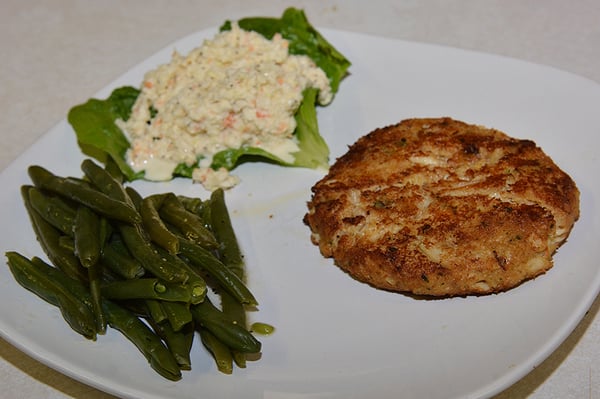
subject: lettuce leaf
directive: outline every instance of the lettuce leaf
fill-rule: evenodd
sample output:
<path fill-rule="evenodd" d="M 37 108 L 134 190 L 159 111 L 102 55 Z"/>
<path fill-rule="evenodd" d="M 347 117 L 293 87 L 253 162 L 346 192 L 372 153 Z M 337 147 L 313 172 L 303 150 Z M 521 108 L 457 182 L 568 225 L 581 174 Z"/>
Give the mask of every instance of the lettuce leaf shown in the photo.
<path fill-rule="evenodd" d="M 118 166 L 127 180 L 144 179 L 144 172 L 137 173 L 126 163 L 126 153 L 130 145 L 125 135 L 116 123 L 117 119 L 127 120 L 140 90 L 129 86 L 125 86 L 114 90 L 106 100 L 90 99 L 86 103 L 75 106 L 69 111 L 68 120 L 75 132 L 81 149 L 86 154 L 104 163 L 110 156 Z M 289 41 L 289 53 L 309 56 L 326 74 L 330 82 L 333 93 L 337 92 L 340 83 L 350 66 L 350 62 L 330 44 L 323 37 L 308 21 L 303 11 L 295 8 L 287 8 L 281 18 L 254 17 L 241 19 L 237 22 L 242 29 L 255 31 L 270 40 L 277 32 Z M 297 127 L 294 133 L 300 150 L 292 155 L 296 156 L 293 162 L 286 162 L 273 154 L 259 148 L 246 146 L 236 149 L 228 149 L 215 154 L 211 167 L 216 170 L 223 167 L 230 171 L 243 162 L 262 161 L 287 166 L 314 168 L 327 168 L 329 160 L 329 148 L 320 134 L 317 121 L 316 110 L 318 93 L 318 89 L 307 89 L 303 94 L 303 100 L 295 116 Z M 173 172 L 173 176 L 192 177 L 192 171 L 197 165 L 180 164 Z M 231 21 L 226 21 L 221 28 L 222 32 L 231 28 Z"/>
<path fill-rule="evenodd" d="M 244 18 L 237 21 L 239 27 L 248 31 L 254 31 L 271 40 L 275 34 L 279 33 L 285 39 L 289 41 L 288 53 L 298 55 L 307 55 L 328 75 L 333 93 L 337 92 L 341 81 L 347 73 L 351 63 L 316 30 L 309 22 L 303 10 L 291 7 L 285 10 L 281 18 L 257 17 Z M 226 21 L 221 28 L 222 31 L 231 29 L 231 21 Z"/>
<path fill-rule="evenodd" d="M 131 114 L 131 110 L 140 92 L 137 88 L 126 86 L 114 90 L 106 100 L 90 99 L 86 103 L 78 105 L 70 109 L 67 119 L 75 131 L 80 147 L 85 154 L 93 157 L 102 162 L 106 162 L 107 156 L 111 157 L 119 167 L 126 178 L 130 180 L 141 178 L 143 174 L 135 173 L 125 160 L 130 143 L 120 128 L 116 124 L 117 119 L 127 120 Z"/>

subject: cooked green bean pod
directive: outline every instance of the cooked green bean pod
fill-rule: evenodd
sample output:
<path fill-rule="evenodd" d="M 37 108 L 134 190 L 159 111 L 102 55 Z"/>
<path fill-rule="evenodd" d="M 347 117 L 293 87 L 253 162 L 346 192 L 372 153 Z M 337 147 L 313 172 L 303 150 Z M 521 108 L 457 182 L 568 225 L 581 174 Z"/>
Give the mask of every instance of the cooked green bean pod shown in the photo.
<path fill-rule="evenodd" d="M 223 189 L 218 189 L 212 192 L 209 202 L 211 226 L 216 238 L 220 244 L 219 252 L 220 258 L 224 265 L 232 271 L 243 282 L 245 278 L 243 257 L 234 231 L 225 201 Z M 224 313 L 233 319 L 236 323 L 247 328 L 246 313 L 245 307 L 230 294 L 225 291 L 221 293 L 221 307 Z M 244 353 L 238 352 L 232 354 L 237 365 L 243 368 L 246 364 L 246 357 Z"/>
<path fill-rule="evenodd" d="M 84 267 L 88 269 L 88 274 L 89 286 L 98 333 L 103 334 L 106 332 L 106 319 L 101 304 L 101 297 L 100 286 L 103 275 L 103 271 L 102 266 L 99 262 L 102 250 L 101 225 L 100 218 L 91 210 L 85 206 L 81 205 L 77 208 L 73 231 L 73 237 L 75 253 Z"/>
<path fill-rule="evenodd" d="M 138 211 L 140 210 L 142 201 L 143 201 L 143 198 L 140 193 L 133 188 L 134 187 L 128 186 L 124 188 L 126 192 L 134 206 Z"/>
<path fill-rule="evenodd" d="M 193 319 L 190 310 L 190 306 L 187 304 L 179 302 L 170 302 L 162 301 L 161 305 L 167 316 L 167 318 L 174 331 L 179 331 L 186 325 L 192 322 Z"/>
<path fill-rule="evenodd" d="M 220 257 L 222 261 L 226 266 L 234 271 L 240 278 L 244 278 L 244 263 L 242 254 L 230 217 L 225 201 L 223 189 L 218 189 L 212 192 L 210 199 L 210 220 L 212 229 L 216 238 L 220 244 Z"/>
<path fill-rule="evenodd" d="M 170 323 L 166 322 L 158 323 L 151 319 L 150 318 L 149 323 L 157 335 L 162 338 L 171 352 L 182 370 L 191 370 L 191 364 L 190 353 L 193 342 L 195 329 L 194 328 L 193 323 L 187 323 L 180 331 L 174 331 Z"/>
<path fill-rule="evenodd" d="M 40 166 L 29 166 L 28 172 L 31 179 L 36 187 L 53 192 L 60 195 L 87 206 L 97 212 L 113 219 L 129 223 L 137 223 L 141 221 L 139 213 L 130 205 L 109 196 L 76 179 L 61 177 L 53 174 Z"/>
<path fill-rule="evenodd" d="M 206 283 L 203 276 L 198 269 L 193 267 L 186 261 L 180 257 L 172 254 L 160 247 L 156 247 L 157 253 L 167 262 L 177 269 L 183 271 L 187 273 L 189 278 L 185 283 L 194 284 L 198 286 L 203 285 L 206 287 Z"/>
<path fill-rule="evenodd" d="M 100 219 L 94 212 L 85 206 L 80 205 L 77 210 L 73 231 L 75 249 L 75 253 L 78 257 L 82 265 L 87 268 L 97 263 L 101 255 L 100 228 Z"/>
<path fill-rule="evenodd" d="M 89 339 L 95 340 L 96 336 L 96 329 L 95 318 L 93 312 L 83 301 L 47 275 L 44 269 L 19 253 L 12 251 L 6 253 L 7 262 L 12 273 L 16 281 L 21 285 L 49 303 L 58 307 L 62 313 L 63 317 L 71 327 L 75 331 Z M 47 268 L 52 268 L 48 264 Z"/>
<path fill-rule="evenodd" d="M 131 199 L 125 190 L 124 186 L 105 169 L 101 167 L 91 160 L 87 159 L 81 163 L 81 168 L 85 175 L 98 190 L 112 198 L 127 204 L 133 205 Z"/>
<path fill-rule="evenodd" d="M 148 315 L 154 322 L 158 323 L 162 323 L 163 321 L 168 320 L 168 316 L 162 306 L 162 303 L 157 300 L 147 299 L 143 301 L 147 307 Z"/>
<path fill-rule="evenodd" d="M 183 205 L 186 210 L 197 215 L 202 215 L 202 209 L 206 206 L 206 202 L 199 198 L 195 197 L 190 197 L 182 195 L 177 195 L 177 198 L 182 205 Z"/>
<path fill-rule="evenodd" d="M 258 305 L 258 303 L 253 295 L 240 278 L 229 269 L 218 259 L 210 252 L 202 247 L 180 237 L 180 248 L 181 254 L 187 258 L 191 263 L 205 271 L 221 285 L 219 286 L 228 292 L 241 303 L 252 306 Z"/>
<path fill-rule="evenodd" d="M 227 291 L 220 292 L 221 302 L 221 310 L 227 315 L 238 325 L 247 328 L 247 323 L 246 310 L 243 304 L 239 302 Z M 238 351 L 232 351 L 232 356 L 238 367 L 242 368 L 246 367 L 246 354 Z"/>
<path fill-rule="evenodd" d="M 101 262 L 96 262 L 88 268 L 89 284 L 89 288 L 92 304 L 93 305 L 92 309 L 95 317 L 97 330 L 97 334 L 106 334 L 107 320 L 102 305 L 101 283 L 103 279 L 103 268 Z"/>
<path fill-rule="evenodd" d="M 99 237 L 98 239 L 100 244 L 101 250 L 103 250 L 108 241 L 111 237 L 113 233 L 114 230 L 112 225 L 110 221 L 105 217 L 100 216 L 100 230 Z"/>
<path fill-rule="evenodd" d="M 161 207 L 165 197 L 164 193 L 144 197 L 140 205 L 140 212 L 144 226 L 151 240 L 161 247 L 165 249 L 172 254 L 177 254 L 179 251 L 179 242 L 177 236 L 166 227 L 157 210 Z"/>
<path fill-rule="evenodd" d="M 135 345 L 144 355 L 153 369 L 161 375 L 169 380 L 176 381 L 181 379 L 181 371 L 177 362 L 170 350 L 166 347 L 158 336 L 144 323 L 132 313 L 125 309 L 110 301 L 106 300 L 102 302 L 107 315 L 108 323 L 111 327 L 119 331 Z"/>
<path fill-rule="evenodd" d="M 176 284 L 163 282 L 157 278 L 142 278 L 138 279 L 123 280 L 108 282 L 102 285 L 102 293 L 106 298 L 115 300 L 132 299 L 152 299 L 170 302 L 180 302 L 196 304 L 204 300 L 206 292 L 206 287 L 204 283 L 184 284 Z"/>
<path fill-rule="evenodd" d="M 37 239 L 48 258 L 52 263 L 73 278 L 83 281 L 87 281 L 88 277 L 86 272 L 73 252 L 62 247 L 59 242 L 61 235 L 60 231 L 45 220 L 41 216 L 31 205 L 29 198 L 29 191 L 32 186 L 21 186 L 21 192 L 22 198 Z"/>
<path fill-rule="evenodd" d="M 159 254 L 156 249 L 148 239 L 139 225 L 119 224 L 119 230 L 125 244 L 132 256 L 140 262 L 144 268 L 152 273 L 157 277 L 167 282 L 186 282 L 190 275 L 185 271 L 175 267 Z"/>
<path fill-rule="evenodd" d="M 73 237 L 65 235 L 61 235 L 60 237 L 59 235 L 58 242 L 59 246 L 74 253 L 75 252 L 75 248 L 74 241 Z"/>
<path fill-rule="evenodd" d="M 183 235 L 187 239 L 206 248 L 213 249 L 219 246 L 212 232 L 207 228 L 202 220 L 197 215 L 186 210 L 174 194 L 167 194 L 164 199 L 159 211 L 160 217 L 164 220 L 178 229 Z"/>
<path fill-rule="evenodd" d="M 248 353 L 258 353 L 261 349 L 261 343 L 245 328 L 239 325 L 213 305 L 208 297 L 202 303 L 189 307 L 195 323 L 201 327 L 205 328 L 214 334 L 217 338 L 231 349 L 237 351 Z"/>
<path fill-rule="evenodd" d="M 76 210 L 65 202 L 63 199 L 57 196 L 46 195 L 36 188 L 34 186 L 28 190 L 29 198 L 32 207 L 49 223 L 59 230 L 64 234 L 72 236 L 73 232 L 72 232 L 76 214 Z"/>
<path fill-rule="evenodd" d="M 109 156 L 106 160 L 104 169 L 118 182 L 121 184 L 123 183 L 125 179 L 123 174 L 120 168 L 113 158 Z"/>
<path fill-rule="evenodd" d="M 218 370 L 225 374 L 232 374 L 233 370 L 233 362 L 232 353 L 228 346 L 224 344 L 218 339 L 207 329 L 200 327 L 198 330 L 202 343 L 212 354 Z"/>
<path fill-rule="evenodd" d="M 125 278 L 119 273 L 114 272 L 112 268 L 106 266 L 105 258 L 103 253 L 102 258 L 97 264 L 102 272 L 101 277 L 107 281 L 110 281 Z M 61 247 L 73 252 L 75 251 L 73 238 L 65 235 L 59 237 L 59 244 Z M 88 278 L 91 278 L 89 271 L 88 267 Z M 144 269 L 140 267 L 143 273 Z M 131 278 L 135 278 L 135 276 Z"/>
<path fill-rule="evenodd" d="M 153 369 L 166 378 L 175 381 L 181 379 L 181 372 L 174 357 L 157 335 L 138 318 L 134 314 L 113 302 L 103 298 L 102 302 L 103 310 L 107 317 L 108 324 L 113 328 L 119 331 L 136 346 L 147 359 Z M 92 302 L 89 291 L 81 282 L 71 278 L 59 269 L 46 265 L 44 272 L 47 277 L 82 301 L 90 308 Z M 45 264 L 40 259 L 34 257 L 31 261 L 39 267 Z"/>
<path fill-rule="evenodd" d="M 246 311 L 243 305 L 238 303 L 228 292 L 223 292 L 221 295 L 221 307 L 223 312 L 225 313 L 237 324 L 244 327 L 247 325 L 246 318 Z M 247 354 L 236 350 L 232 350 L 231 353 L 233 359 L 237 366 L 241 368 L 246 368 Z"/>
<path fill-rule="evenodd" d="M 125 247 L 120 238 L 116 239 L 112 238 L 104 247 L 102 254 L 102 261 L 105 266 L 121 277 L 127 279 L 131 279 L 141 277 L 146 273 L 140 262 L 133 258 L 127 251 L 128 251 Z"/>

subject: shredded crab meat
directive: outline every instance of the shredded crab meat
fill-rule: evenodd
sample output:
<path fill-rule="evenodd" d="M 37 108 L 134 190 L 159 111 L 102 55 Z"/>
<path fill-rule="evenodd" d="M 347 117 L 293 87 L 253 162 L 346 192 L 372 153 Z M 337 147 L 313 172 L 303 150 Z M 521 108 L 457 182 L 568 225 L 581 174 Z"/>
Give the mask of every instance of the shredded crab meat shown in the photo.
<path fill-rule="evenodd" d="M 119 123 L 132 143 L 126 158 L 135 171 L 145 171 L 148 180 L 165 180 L 176 166 L 183 163 L 193 167 L 199 159 L 211 159 L 218 152 L 229 148 L 237 149 L 244 146 L 261 148 L 287 162 L 294 162 L 293 154 L 299 150 L 293 134 L 296 128 L 295 113 L 301 103 L 304 89 L 311 87 L 319 90 L 319 104 L 328 104 L 333 97 L 327 76 L 309 57 L 288 54 L 288 41 L 277 34 L 269 41 L 256 32 L 244 31 L 234 23 L 230 31 L 221 32 L 185 56 L 174 52 L 170 63 L 164 64 L 145 75 L 140 94 L 127 121 Z M 203 185 L 226 186 L 236 184 L 227 171 L 202 171 L 193 173 Z M 156 171 L 152 164 L 156 162 L 169 171 Z"/>

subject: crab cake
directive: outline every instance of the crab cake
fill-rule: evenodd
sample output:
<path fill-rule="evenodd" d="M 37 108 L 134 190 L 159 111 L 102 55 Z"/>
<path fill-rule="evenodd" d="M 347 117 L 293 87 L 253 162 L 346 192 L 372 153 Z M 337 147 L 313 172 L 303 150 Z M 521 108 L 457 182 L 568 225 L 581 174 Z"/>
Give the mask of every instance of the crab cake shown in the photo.
<path fill-rule="evenodd" d="M 532 141 L 512 138 L 499 131 L 446 118 L 407 119 L 395 125 L 377 129 L 358 140 L 332 166 L 328 174 L 314 185 L 304 220 L 311 230 L 311 238 L 325 257 L 332 257 L 338 266 L 356 279 L 382 289 L 430 296 L 448 296 L 495 293 L 509 289 L 548 270 L 553 265 L 552 255 L 566 239 L 579 215 L 579 192 L 573 180 L 564 172 Z"/>

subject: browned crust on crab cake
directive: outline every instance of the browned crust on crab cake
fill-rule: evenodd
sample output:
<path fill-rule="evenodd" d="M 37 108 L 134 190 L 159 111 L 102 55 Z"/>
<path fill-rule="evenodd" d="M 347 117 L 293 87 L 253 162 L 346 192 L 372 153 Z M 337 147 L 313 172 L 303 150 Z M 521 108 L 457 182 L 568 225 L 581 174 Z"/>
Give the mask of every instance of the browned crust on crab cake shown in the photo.
<path fill-rule="evenodd" d="M 507 290 L 552 268 L 552 255 L 566 239 L 579 215 L 579 192 L 573 180 L 565 173 L 532 141 L 512 138 L 499 131 L 446 118 L 405 120 L 395 125 L 378 129 L 359 139 L 330 169 L 329 173 L 312 187 L 313 192 L 304 221 L 311 229 L 311 238 L 325 257 L 333 257 L 337 265 L 356 279 L 382 289 L 430 296 L 449 296 L 493 293 Z"/>

